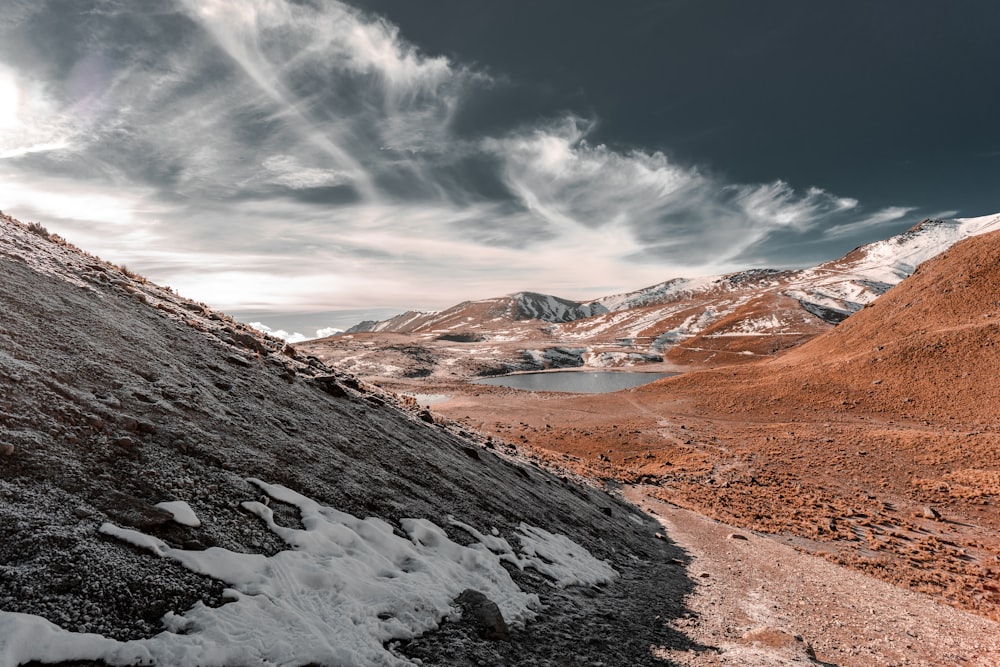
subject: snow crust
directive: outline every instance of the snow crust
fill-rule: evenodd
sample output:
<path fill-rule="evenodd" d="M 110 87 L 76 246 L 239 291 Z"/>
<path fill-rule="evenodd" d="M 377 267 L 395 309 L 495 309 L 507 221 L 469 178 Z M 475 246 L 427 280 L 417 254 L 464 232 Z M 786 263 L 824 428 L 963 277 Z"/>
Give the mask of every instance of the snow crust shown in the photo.
<path fill-rule="evenodd" d="M 449 523 L 467 532 L 480 542 L 477 546 L 497 554 L 501 560 L 511 563 L 522 570 L 529 567 L 554 580 L 554 585 L 560 588 L 573 585 L 590 586 L 609 582 L 617 576 L 617 572 L 605 561 L 596 559 L 585 549 L 570 540 L 566 536 L 553 534 L 540 528 L 521 523 L 517 535 L 521 545 L 521 556 L 517 555 L 508 541 L 496 535 L 485 535 L 469 525 L 451 518 Z"/>
<path fill-rule="evenodd" d="M 172 513 L 174 521 L 182 525 L 196 528 L 201 526 L 201 522 L 191 507 L 185 501 L 170 501 L 158 503 L 154 506 Z"/>
<path fill-rule="evenodd" d="M 489 536 L 453 519 L 452 523 L 480 540 L 468 548 L 451 540 L 442 528 L 425 519 L 402 519 L 402 537 L 389 523 L 377 518 L 362 519 L 320 504 L 288 488 L 250 478 L 270 498 L 297 507 L 304 530 L 277 525 L 271 508 L 261 502 L 243 502 L 242 507 L 258 517 L 292 548 L 269 557 L 215 547 L 199 551 L 173 548 L 154 536 L 106 523 L 99 531 L 230 585 L 224 595 L 233 601 L 215 609 L 200 602 L 182 614 L 168 612 L 162 620 L 167 630 L 151 638 L 122 642 L 95 634 L 69 632 L 38 616 L 0 611 L 0 666 L 11 667 L 31 661 L 103 660 L 111 665 L 142 664 L 189 666 L 324 664 L 407 665 L 412 663 L 383 647 L 390 640 L 409 639 L 433 629 L 445 618 L 456 619 L 460 610 L 451 603 L 466 588 L 478 590 L 495 602 L 509 625 L 520 628 L 542 607 L 538 595 L 522 592 L 500 561 L 534 569 L 553 580 L 553 586 L 592 585 L 612 580 L 617 572 L 568 538 L 522 523 L 518 529 L 521 555 L 495 530 Z M 195 515 L 185 503 L 166 503 L 183 518 Z"/>

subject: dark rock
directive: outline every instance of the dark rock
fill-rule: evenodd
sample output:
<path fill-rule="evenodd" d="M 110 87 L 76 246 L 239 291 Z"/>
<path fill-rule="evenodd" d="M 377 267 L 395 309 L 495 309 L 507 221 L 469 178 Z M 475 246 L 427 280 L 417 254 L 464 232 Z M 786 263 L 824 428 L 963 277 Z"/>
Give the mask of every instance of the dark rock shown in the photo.
<path fill-rule="evenodd" d="M 510 641 L 510 632 L 497 604 L 487 598 L 483 593 L 470 589 L 465 589 L 455 600 L 463 608 L 463 617 L 473 623 L 482 637 L 489 640 Z"/>
<path fill-rule="evenodd" d="M 419 412 L 418 415 L 419 419 L 427 423 L 434 423 L 434 419 L 433 414 L 428 410 L 426 409 Z"/>
<path fill-rule="evenodd" d="M 105 512 L 115 523 L 146 531 L 165 525 L 173 521 L 173 515 L 169 512 L 131 495 L 113 490 L 106 490 L 94 504 Z"/>
<path fill-rule="evenodd" d="M 267 348 L 252 334 L 233 331 L 232 330 L 231 335 L 235 343 L 258 354 L 264 354 L 267 352 Z"/>
<path fill-rule="evenodd" d="M 235 365 L 238 365 L 247 368 L 251 367 L 251 363 L 247 358 L 235 354 L 226 356 L 226 361 Z"/>
<path fill-rule="evenodd" d="M 134 448 L 138 443 L 130 437 L 126 436 L 115 439 L 116 445 L 125 449 L 130 449 Z"/>
<path fill-rule="evenodd" d="M 317 376 L 311 379 L 311 382 L 325 392 L 335 397 L 346 397 L 347 393 L 343 386 L 342 387 L 335 375 L 326 375 L 324 376 Z"/>

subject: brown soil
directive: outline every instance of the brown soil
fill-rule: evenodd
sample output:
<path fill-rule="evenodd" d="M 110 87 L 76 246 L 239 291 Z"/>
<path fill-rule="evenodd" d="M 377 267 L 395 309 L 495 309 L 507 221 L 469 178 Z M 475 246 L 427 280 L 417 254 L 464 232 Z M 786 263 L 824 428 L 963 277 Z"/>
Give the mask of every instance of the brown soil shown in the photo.
<path fill-rule="evenodd" d="M 447 389 L 455 398 L 434 409 L 469 426 L 531 447 L 546 461 L 589 476 L 648 484 L 650 495 L 740 527 L 788 537 L 797 547 L 910 590 L 928 593 L 951 604 L 997 620 L 1000 614 L 1000 418 L 1000 386 L 994 378 L 1000 355 L 1000 233 L 966 240 L 924 266 L 912 277 L 831 331 L 773 360 L 688 373 L 633 390 L 598 396 L 535 394 L 483 387 Z"/>

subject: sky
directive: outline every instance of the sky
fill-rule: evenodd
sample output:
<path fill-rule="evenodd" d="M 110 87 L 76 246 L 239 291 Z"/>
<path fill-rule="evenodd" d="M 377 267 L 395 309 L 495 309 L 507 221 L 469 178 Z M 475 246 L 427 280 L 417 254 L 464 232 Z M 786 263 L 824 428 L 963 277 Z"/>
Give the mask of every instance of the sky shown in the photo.
<path fill-rule="evenodd" d="M 0 209 L 24 221 L 38 221 L 81 247 L 197 300 L 283 332 L 313 332 L 410 309 L 441 309 L 465 300 L 530 290 L 581 300 L 636 289 L 677 277 L 708 275 L 754 267 L 799 267 L 838 257 L 858 245 L 899 233 L 925 217 L 968 217 L 1000 212 L 1000 41 L 1000 4 L 988 0 L 942 3 L 923 0 L 759 0 L 559 0 L 492 2 L 468 0 L 84 0 L 0 0 Z"/>

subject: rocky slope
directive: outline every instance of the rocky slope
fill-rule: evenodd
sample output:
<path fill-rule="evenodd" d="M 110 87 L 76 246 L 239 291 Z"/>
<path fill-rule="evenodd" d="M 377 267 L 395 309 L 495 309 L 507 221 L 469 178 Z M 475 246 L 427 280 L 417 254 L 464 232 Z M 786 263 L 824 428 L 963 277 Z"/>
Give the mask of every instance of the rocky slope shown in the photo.
<path fill-rule="evenodd" d="M 86 254 L 43 232 L 4 217 L 0 225 L 0 665 L 100 657 L 116 664 L 153 660 L 163 664 L 411 664 L 563 664 L 568 655 L 583 663 L 659 664 L 649 646 L 686 650 L 694 645 L 667 623 L 684 612 L 683 597 L 691 587 L 681 550 L 654 536 L 654 522 L 603 492 L 522 462 L 511 445 L 475 438 L 396 403 L 394 399 L 221 315 Z M 454 567 L 480 583 L 502 608 L 513 604 L 509 642 L 486 639 L 475 609 L 462 614 Z M 567 559 L 616 572 L 577 586 L 552 568 Z M 339 587 L 362 585 L 374 591 L 401 585 L 394 593 L 353 603 Z M 325 588 L 340 563 L 359 569 L 333 588 Z M 301 590 L 274 578 L 283 562 Z M 317 554 L 330 570 L 312 571 L 302 560 Z M 276 589 L 293 596 L 280 613 L 265 610 L 280 601 Z M 280 618 L 294 619 L 288 635 L 280 634 Z M 256 604 L 265 614 L 240 620 Z M 366 570 L 385 557 L 383 570 Z"/>
<path fill-rule="evenodd" d="M 656 388 L 559 405 L 549 396 L 483 388 L 478 427 L 503 435 L 481 437 L 318 363 L 207 308 L 72 248 L 36 227 L 1 218 L 0 228 L 0 424 L 0 666 L 66 661 L 61 664 L 241 664 L 798 665 L 994 664 L 1000 655 L 995 623 L 941 605 L 923 593 L 895 589 L 799 553 L 831 545 L 800 530 L 843 508 L 845 470 L 825 469 L 806 427 L 797 479 L 811 485 L 808 493 L 787 486 L 791 471 L 778 469 L 754 429 L 789 429 L 784 416 L 744 414 L 731 420 L 711 390 L 692 415 L 697 394 Z M 925 519 L 919 527 L 930 554 L 960 565 L 970 532 L 960 506 L 940 505 L 943 520 Z M 897 486 L 860 496 L 851 519 L 870 511 L 871 533 L 891 554 L 903 541 L 885 527 L 911 508 L 888 503 Z M 607 480 L 644 481 L 627 492 L 663 525 L 604 492 L 573 481 L 573 469 Z M 779 541 L 676 510 L 681 503 L 747 527 L 786 531 Z M 495 608 L 463 589 L 469 580 L 488 592 Z M 860 493 L 867 479 L 864 471 L 848 483 Z M 495 621 L 498 608 L 506 611 L 507 629 Z M 851 433 L 846 418 L 832 432 Z"/>
<path fill-rule="evenodd" d="M 526 293 L 460 304 L 439 313 L 407 313 L 382 322 L 366 322 L 337 337 L 303 343 L 303 348 L 334 365 L 383 382 L 404 377 L 435 377 L 445 380 L 479 375 L 559 367 L 617 367 L 654 364 L 711 365 L 740 363 L 774 355 L 821 334 L 870 303 L 915 270 L 921 263 L 961 239 L 1000 228 L 1000 215 L 956 220 L 927 220 L 900 235 L 855 249 L 845 257 L 808 269 L 795 271 L 755 270 L 698 279 L 677 279 L 630 293 L 614 295 L 581 304 L 549 296 Z"/>

